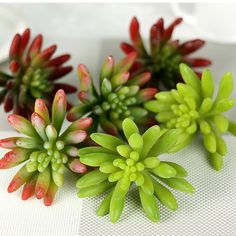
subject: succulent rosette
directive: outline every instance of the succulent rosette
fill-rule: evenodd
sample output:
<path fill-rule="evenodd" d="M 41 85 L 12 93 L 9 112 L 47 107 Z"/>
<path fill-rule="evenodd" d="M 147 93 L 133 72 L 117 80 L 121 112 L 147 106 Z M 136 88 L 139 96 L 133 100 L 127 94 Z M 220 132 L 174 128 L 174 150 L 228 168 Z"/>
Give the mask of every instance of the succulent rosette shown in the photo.
<path fill-rule="evenodd" d="M 29 118 L 33 111 L 35 98 L 44 98 L 50 108 L 54 96 L 58 89 L 62 89 L 67 93 L 71 93 L 76 91 L 76 88 L 70 85 L 61 83 L 54 82 L 72 70 L 72 66 L 64 66 L 64 63 L 68 61 L 71 55 L 66 54 L 52 58 L 58 46 L 53 45 L 43 50 L 41 50 L 43 42 L 43 36 L 40 34 L 33 39 L 32 43 L 29 43 L 30 37 L 30 30 L 26 29 L 22 35 L 16 33 L 11 45 L 9 55 L 9 67 L 11 74 L 0 71 L 0 104 L 3 103 L 5 112 L 13 111 L 13 113 Z"/>
<path fill-rule="evenodd" d="M 195 190 L 193 186 L 184 179 L 187 175 L 186 170 L 179 165 L 172 162 L 161 161 L 157 156 L 165 153 L 172 152 L 178 140 L 178 135 L 180 131 L 175 129 L 166 131 L 161 129 L 157 125 L 150 127 L 142 136 L 137 126 L 130 118 L 126 118 L 122 124 L 124 134 L 127 140 L 127 143 L 117 137 L 108 134 L 98 133 L 93 133 L 90 138 L 100 146 L 86 147 L 79 150 L 80 160 L 83 164 L 98 168 L 86 174 L 77 181 L 76 186 L 80 189 L 77 195 L 81 198 L 95 196 L 108 191 L 104 199 L 101 203 L 97 211 L 97 216 L 102 216 L 109 214 L 111 222 L 115 223 L 120 217 L 124 207 L 126 195 L 132 185 L 136 185 L 138 190 L 142 206 L 146 215 L 151 221 L 156 222 L 159 220 L 160 216 L 156 198 L 169 209 L 176 210 L 178 206 L 176 199 L 169 189 L 165 185 L 177 190 L 188 193 L 193 193 Z"/>
<path fill-rule="evenodd" d="M 150 71 L 152 74 L 151 86 L 152 85 L 159 87 L 160 84 L 168 89 L 175 87 L 176 83 L 180 82 L 181 78 L 179 72 L 178 67 L 180 63 L 185 63 L 194 68 L 203 67 L 207 66 L 211 64 L 210 60 L 204 58 L 194 57 L 189 57 L 189 55 L 201 48 L 205 42 L 200 39 L 196 39 L 188 41 L 181 43 L 177 40 L 172 39 L 172 35 L 176 26 L 182 22 L 182 18 L 178 18 L 171 23 L 168 27 L 164 27 L 164 21 L 162 17 L 156 22 L 152 26 L 150 30 L 150 51 L 146 49 L 144 42 L 140 33 L 139 23 L 136 17 L 133 17 L 130 26 L 130 34 L 131 44 L 127 43 L 122 43 L 121 48 L 126 54 L 132 52 L 137 52 L 138 56 L 132 68 L 132 73 L 139 73 L 145 71 Z"/>
<path fill-rule="evenodd" d="M 236 135 L 236 123 L 230 121 L 224 113 L 231 109 L 236 103 L 235 99 L 230 97 L 233 89 L 233 79 L 231 73 L 225 73 L 222 78 L 216 97 L 214 99 L 214 83 L 211 72 L 207 69 L 204 70 L 200 81 L 198 77 L 191 68 L 184 64 L 180 64 L 180 72 L 185 83 L 178 83 L 176 89 L 172 89 L 171 91 L 160 92 L 155 95 L 156 100 L 147 101 L 144 106 L 150 111 L 156 113 L 156 118 L 160 125 L 170 129 L 176 128 L 181 130 L 183 132 L 179 137 L 179 141 L 183 144 L 188 145 L 199 132 L 202 135 L 204 146 L 209 154 L 210 161 L 212 165 L 216 170 L 221 170 L 223 163 L 223 158 L 227 152 L 227 147 L 225 141 L 221 136 L 228 131 L 235 135 Z"/>
<path fill-rule="evenodd" d="M 78 94 L 79 104 L 74 106 L 68 113 L 67 120 L 74 120 L 84 116 L 90 116 L 94 119 L 93 131 L 96 131 L 99 124 L 105 132 L 116 135 L 121 128 L 122 130 L 122 122 L 125 118 L 130 117 L 136 122 L 141 125 L 149 125 L 156 120 L 146 115 L 148 114 L 147 110 L 143 108 L 143 103 L 148 100 L 152 99 L 157 91 L 155 88 L 140 88 L 150 80 L 150 73 L 146 72 L 139 74 L 131 79 L 130 76 L 129 69 L 133 64 L 137 55 L 136 53 L 131 53 L 117 64 L 115 64 L 113 57 L 108 56 L 105 61 L 100 72 L 99 89 L 97 90 L 94 85 L 92 77 L 87 68 L 83 65 L 78 65 L 78 73 L 80 81 L 80 89 Z"/>
<path fill-rule="evenodd" d="M 53 101 L 51 117 L 43 99 L 37 99 L 35 103 L 35 108 L 30 121 L 25 118 L 15 114 L 8 116 L 9 123 L 19 132 L 27 137 L 13 137 L 0 140 L 0 148 L 11 149 L 0 161 L 0 169 L 8 169 L 23 164 L 8 186 L 8 192 L 14 192 L 23 185 L 22 199 L 26 200 L 35 194 L 38 199 L 44 199 L 44 204 L 47 206 L 51 205 L 58 188 L 62 186 L 64 181 L 64 172 L 66 167 L 77 173 L 84 173 L 87 167 L 79 161 L 78 154 L 78 149 L 87 136 L 86 129 L 92 124 L 92 119 L 88 117 L 76 121 L 69 125 L 67 129 L 60 134 L 61 129 L 66 113 L 66 96 L 64 90 L 58 90 Z"/>

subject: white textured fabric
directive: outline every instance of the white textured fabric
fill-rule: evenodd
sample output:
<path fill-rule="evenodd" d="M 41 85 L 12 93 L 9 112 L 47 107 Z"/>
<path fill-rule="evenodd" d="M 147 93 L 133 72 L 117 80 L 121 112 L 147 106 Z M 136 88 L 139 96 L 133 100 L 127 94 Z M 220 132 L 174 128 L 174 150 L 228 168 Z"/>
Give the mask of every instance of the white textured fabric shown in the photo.
<path fill-rule="evenodd" d="M 148 220 L 140 206 L 139 199 L 137 191 L 133 191 L 128 195 L 124 211 L 119 221 L 115 224 L 110 223 L 108 215 L 101 218 L 96 216 L 96 210 L 103 197 L 98 197 L 84 200 L 83 202 L 80 226 L 81 235 L 91 236 L 98 235 L 114 235 L 112 236 L 124 235 L 184 235 L 188 236 L 193 235 L 236 235 L 236 150 L 235 146 L 236 142 L 236 138 L 229 136 L 225 136 L 228 146 L 228 155 L 225 157 L 223 170 L 219 172 L 214 171 L 208 163 L 206 154 L 199 140 L 197 140 L 187 148 L 176 154 L 169 156 L 162 156 L 161 159 L 166 160 L 173 161 L 182 165 L 188 170 L 189 176 L 187 179 L 197 188 L 196 194 L 190 195 L 174 191 L 179 204 L 179 208 L 176 212 L 172 212 L 163 206 L 158 202 L 161 214 L 161 219 L 159 223 L 153 223 Z"/>

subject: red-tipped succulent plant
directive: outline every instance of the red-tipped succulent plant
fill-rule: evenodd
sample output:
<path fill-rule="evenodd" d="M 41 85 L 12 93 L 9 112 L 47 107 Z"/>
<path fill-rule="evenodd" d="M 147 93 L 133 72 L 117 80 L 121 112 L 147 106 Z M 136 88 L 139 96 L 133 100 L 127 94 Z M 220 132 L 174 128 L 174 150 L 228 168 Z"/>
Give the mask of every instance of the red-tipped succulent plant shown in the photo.
<path fill-rule="evenodd" d="M 42 50 L 43 36 L 40 34 L 34 38 L 30 44 L 30 30 L 26 29 L 22 34 L 16 34 L 11 45 L 9 55 L 9 67 L 11 74 L 9 74 L 0 71 L 0 104 L 3 103 L 6 112 L 13 110 L 14 114 L 18 114 L 28 118 L 33 111 L 34 103 L 35 99 L 40 98 L 44 98 L 48 106 L 50 106 L 54 96 L 58 89 L 62 89 L 67 93 L 71 93 L 76 91 L 76 88 L 70 85 L 61 83 L 56 83 L 55 81 L 68 73 L 72 70 L 72 66 L 64 66 L 64 63 L 68 61 L 71 55 L 66 54 L 52 58 L 58 46 L 54 45 Z"/>
<path fill-rule="evenodd" d="M 145 72 L 141 73 L 131 78 L 130 75 L 129 70 L 136 59 L 137 55 L 136 53 L 132 53 L 123 58 L 119 63 L 115 64 L 113 57 L 109 56 L 106 59 L 102 67 L 100 74 L 100 81 L 98 90 L 95 88 L 92 77 L 87 68 L 83 65 L 78 65 L 78 73 L 80 80 L 80 89 L 78 94 L 79 104 L 73 107 L 68 113 L 68 120 L 74 120 L 84 116 L 90 116 L 94 119 L 93 131 L 96 131 L 99 125 L 106 132 L 114 135 L 118 135 L 118 131 L 122 129 L 122 121 L 128 117 L 132 119 L 140 125 L 151 125 L 154 120 L 148 116 L 148 112 L 143 107 L 143 103 L 153 97 L 157 91 L 156 88 L 142 88 L 150 79 L 150 72 Z"/>
<path fill-rule="evenodd" d="M 67 105 L 65 92 L 62 90 L 58 90 L 53 101 L 51 113 L 51 117 L 43 99 L 36 99 L 34 111 L 31 117 L 31 121 L 23 117 L 16 114 L 10 115 L 8 119 L 10 124 L 19 132 L 25 135 L 25 137 L 13 137 L 0 140 L 0 148 L 11 149 L 0 161 L 0 169 L 7 169 L 18 165 L 23 164 L 8 186 L 8 192 L 14 192 L 23 185 L 22 199 L 26 200 L 35 194 L 38 199 L 44 199 L 44 204 L 47 206 L 51 205 L 58 188 L 62 186 L 64 181 L 64 175 L 65 167 L 67 167 L 72 171 L 78 173 L 82 173 L 86 172 L 86 166 L 79 161 L 78 154 L 78 148 L 84 145 L 84 141 L 87 137 L 86 129 L 90 127 L 92 120 L 90 117 L 82 118 L 71 123 L 65 131 L 61 132 L 61 128 L 66 114 Z"/>
<path fill-rule="evenodd" d="M 184 63 L 194 68 L 203 67 L 210 65 L 211 61 L 205 58 L 193 57 L 189 57 L 189 55 L 201 48 L 205 42 L 200 39 L 196 39 L 188 41 L 181 43 L 177 40 L 172 39 L 172 34 L 176 26 L 182 22 L 182 18 L 178 18 L 171 23 L 168 27 L 164 27 L 164 21 L 162 17 L 156 22 L 152 26 L 150 30 L 150 51 L 146 49 L 144 42 L 141 36 L 140 31 L 139 23 L 136 17 L 133 17 L 130 26 L 130 34 L 131 44 L 127 43 L 121 43 L 121 49 L 127 54 L 133 52 L 137 52 L 138 56 L 132 68 L 132 73 L 139 73 L 145 71 L 150 71 L 152 74 L 152 85 L 154 85 L 158 88 L 161 83 L 167 89 L 175 87 L 176 83 L 181 82 L 181 77 L 179 73 L 179 64 Z"/>

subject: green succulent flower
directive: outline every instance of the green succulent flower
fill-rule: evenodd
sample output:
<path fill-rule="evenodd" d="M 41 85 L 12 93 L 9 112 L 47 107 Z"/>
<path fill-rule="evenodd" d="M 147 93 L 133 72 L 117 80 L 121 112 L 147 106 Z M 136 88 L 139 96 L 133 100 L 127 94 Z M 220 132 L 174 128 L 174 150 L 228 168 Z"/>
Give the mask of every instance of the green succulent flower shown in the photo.
<path fill-rule="evenodd" d="M 150 111 L 156 113 L 156 119 L 160 124 L 166 128 L 171 129 L 175 128 L 179 129 L 183 132 L 179 137 L 180 145 L 176 147 L 176 151 L 182 148 L 184 143 L 187 145 L 191 142 L 197 133 L 201 133 L 204 145 L 209 154 L 211 163 L 216 170 L 221 170 L 223 163 L 223 156 L 225 156 L 227 152 L 227 147 L 225 142 L 221 135 L 228 131 L 235 135 L 236 135 L 236 124 L 229 120 L 224 114 L 224 113 L 232 108 L 236 103 L 235 99 L 230 98 L 233 88 L 233 79 L 231 73 L 225 73 L 220 83 L 218 93 L 214 99 L 214 83 L 211 72 L 207 69 L 203 71 L 201 80 L 199 80 L 196 74 L 185 64 L 180 64 L 180 72 L 185 83 L 178 83 L 177 88 L 170 91 L 160 92 L 155 95 L 156 100 L 152 100 L 145 103 L 145 108 Z"/>
<path fill-rule="evenodd" d="M 179 130 L 174 129 L 166 131 L 161 129 L 156 125 L 151 127 L 141 136 L 135 123 L 127 117 L 122 124 L 124 134 L 127 140 L 127 143 L 112 135 L 100 133 L 93 133 L 91 136 L 92 140 L 101 146 L 86 147 L 79 150 L 80 161 L 86 165 L 99 168 L 88 173 L 78 180 L 76 185 L 80 190 L 78 194 L 80 198 L 95 196 L 110 190 L 97 210 L 97 216 L 103 216 L 109 213 L 111 222 L 115 223 L 119 219 L 124 207 L 126 195 L 133 183 L 137 186 L 142 206 L 146 215 L 151 221 L 155 222 L 159 221 L 160 215 L 156 201 L 156 196 L 159 201 L 171 210 L 176 210 L 178 205 L 174 196 L 169 189 L 164 186 L 163 183 L 170 187 L 183 192 L 192 193 L 195 191 L 194 187 L 185 180 L 187 173 L 183 167 L 171 162 L 160 161 L 157 155 L 170 152 L 176 144 L 178 139 Z"/>
<path fill-rule="evenodd" d="M 140 124 L 148 125 L 152 122 L 156 123 L 154 119 L 148 116 L 147 110 L 143 108 L 143 103 L 153 98 L 157 90 L 154 88 L 140 88 L 150 80 L 151 76 L 150 72 L 145 72 L 134 77 L 130 78 L 129 70 L 133 64 L 137 55 L 136 53 L 132 53 L 116 64 L 112 56 L 108 56 L 103 65 L 100 74 L 100 82 L 98 91 L 94 86 L 92 76 L 84 65 L 78 65 L 78 73 L 80 80 L 80 90 L 78 94 L 79 104 L 73 107 L 69 112 L 67 118 L 71 121 L 84 116 L 91 116 L 94 121 L 94 127 L 93 131 L 97 131 L 97 127 L 100 126 L 105 132 L 116 136 L 118 132 L 122 127 L 122 121 L 128 117 L 133 119 Z"/>

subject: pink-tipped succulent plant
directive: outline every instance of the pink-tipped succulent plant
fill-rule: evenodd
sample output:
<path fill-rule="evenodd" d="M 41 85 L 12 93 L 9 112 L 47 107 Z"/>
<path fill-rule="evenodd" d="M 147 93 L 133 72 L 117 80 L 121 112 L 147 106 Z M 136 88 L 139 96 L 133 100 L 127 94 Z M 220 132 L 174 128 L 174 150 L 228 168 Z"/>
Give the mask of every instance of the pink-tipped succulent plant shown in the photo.
<path fill-rule="evenodd" d="M 9 112 L 13 110 L 13 113 L 29 118 L 33 110 L 35 98 L 44 98 L 49 107 L 57 90 L 62 89 L 67 93 L 72 93 L 76 91 L 76 88 L 70 85 L 62 83 L 56 83 L 55 81 L 68 73 L 72 70 L 72 66 L 64 66 L 64 63 L 68 61 L 71 55 L 66 54 L 52 58 L 58 46 L 54 45 L 42 50 L 43 36 L 40 34 L 34 38 L 31 44 L 29 43 L 30 39 L 30 29 L 26 29 L 22 34 L 16 34 L 11 45 L 9 55 L 9 67 L 11 74 L 0 71 L 0 104 L 3 103 L 5 112 Z"/>
<path fill-rule="evenodd" d="M 79 161 L 78 154 L 78 148 L 83 146 L 83 142 L 87 137 L 87 130 L 92 123 L 92 119 L 88 117 L 74 121 L 64 132 L 60 131 L 65 118 L 67 105 L 66 96 L 64 90 L 58 90 L 54 98 L 51 113 L 51 118 L 44 100 L 40 99 L 36 99 L 34 111 L 31 117 L 31 121 L 16 114 L 10 115 L 8 119 L 10 124 L 19 132 L 27 137 L 13 137 L 0 140 L 0 148 L 11 149 L 0 161 L 0 169 L 6 169 L 14 167 L 18 165 L 23 164 L 12 180 L 8 188 L 8 192 L 14 192 L 23 185 L 22 199 L 26 200 L 35 194 L 38 199 L 44 199 L 44 204 L 47 206 L 51 205 L 58 188 L 62 186 L 64 181 L 64 176 L 65 166 L 74 172 L 78 173 L 82 173 L 86 172 L 86 166 Z"/>
<path fill-rule="evenodd" d="M 198 39 L 191 40 L 181 43 L 177 40 L 172 39 L 172 35 L 175 28 L 178 25 L 182 22 L 182 18 L 178 18 L 171 23 L 168 27 L 164 27 L 164 22 L 163 18 L 158 19 L 152 26 L 150 30 L 150 52 L 146 49 L 143 38 L 140 33 L 140 28 L 139 23 L 136 17 L 133 18 L 130 24 L 130 34 L 131 44 L 127 43 L 121 43 L 121 49 L 127 54 L 133 52 L 137 52 L 138 56 L 132 68 L 132 73 L 139 73 L 145 71 L 149 71 L 152 73 L 152 77 L 151 84 L 157 87 L 161 84 L 168 88 L 174 88 L 177 82 L 182 82 L 181 77 L 179 73 L 179 64 L 184 63 L 194 68 L 204 67 L 210 65 L 211 61 L 205 58 L 189 57 L 191 54 L 201 48 L 205 43 L 205 41 Z"/>
<path fill-rule="evenodd" d="M 78 94 L 79 104 L 73 107 L 68 113 L 68 120 L 74 120 L 84 116 L 91 116 L 94 121 L 93 131 L 96 131 L 99 125 L 106 132 L 116 136 L 122 128 L 122 121 L 128 117 L 132 119 L 140 125 L 152 125 L 155 120 L 148 116 L 148 112 L 143 107 L 143 103 L 151 99 L 157 91 L 156 88 L 142 88 L 150 79 L 150 72 L 144 72 L 139 74 L 134 77 L 130 77 L 129 69 L 130 69 L 136 59 L 137 55 L 136 53 L 131 53 L 124 58 L 118 63 L 116 65 L 112 56 L 107 57 L 102 67 L 100 74 L 100 82 L 98 91 L 95 87 L 92 77 L 87 68 L 83 65 L 78 65 L 78 73 L 80 80 L 80 89 Z"/>

